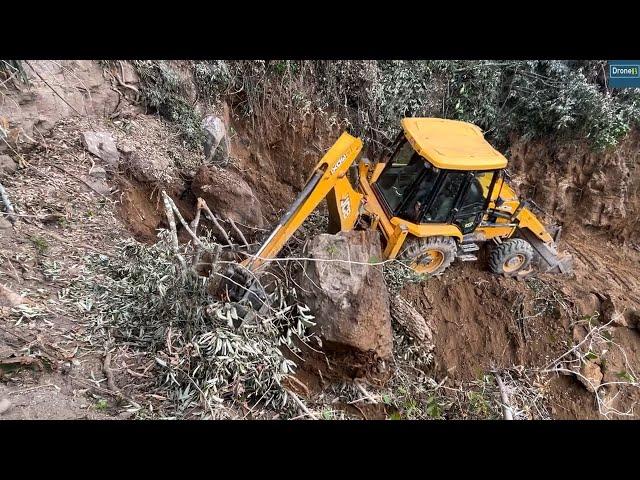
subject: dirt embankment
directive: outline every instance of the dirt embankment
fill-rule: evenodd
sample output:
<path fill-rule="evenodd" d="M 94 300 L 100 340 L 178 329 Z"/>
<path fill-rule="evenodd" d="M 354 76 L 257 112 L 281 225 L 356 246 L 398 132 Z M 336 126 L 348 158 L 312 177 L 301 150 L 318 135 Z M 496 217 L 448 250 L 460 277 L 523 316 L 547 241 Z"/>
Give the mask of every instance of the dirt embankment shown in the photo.
<path fill-rule="evenodd" d="M 509 152 L 510 170 L 515 175 L 514 182 L 520 185 L 521 194 L 531 198 L 554 218 L 567 225 L 595 227 L 606 231 L 619 240 L 634 242 L 640 231 L 639 219 L 640 213 L 640 132 L 633 130 L 615 147 L 603 152 L 593 152 L 586 143 L 555 143 L 551 141 L 525 141 L 521 139 L 514 139 Z"/>

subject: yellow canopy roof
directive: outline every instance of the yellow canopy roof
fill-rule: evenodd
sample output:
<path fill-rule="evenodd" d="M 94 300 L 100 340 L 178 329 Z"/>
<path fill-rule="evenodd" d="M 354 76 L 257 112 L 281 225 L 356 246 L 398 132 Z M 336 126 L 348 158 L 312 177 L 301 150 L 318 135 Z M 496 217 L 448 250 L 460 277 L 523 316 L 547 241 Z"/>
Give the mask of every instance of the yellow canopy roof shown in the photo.
<path fill-rule="evenodd" d="M 507 164 L 507 159 L 490 145 L 484 138 L 482 131 L 476 126 L 466 122 L 435 118 L 406 118 L 401 121 L 407 138 L 417 152 L 437 168 L 457 170 L 488 170 L 505 168 Z"/>

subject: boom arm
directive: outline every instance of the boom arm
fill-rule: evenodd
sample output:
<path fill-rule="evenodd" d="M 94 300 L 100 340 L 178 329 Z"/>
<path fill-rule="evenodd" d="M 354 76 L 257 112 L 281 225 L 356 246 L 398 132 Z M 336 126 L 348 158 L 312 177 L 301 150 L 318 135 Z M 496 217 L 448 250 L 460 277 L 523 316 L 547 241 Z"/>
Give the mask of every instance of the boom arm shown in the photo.
<path fill-rule="evenodd" d="M 345 132 L 327 152 L 315 167 L 307 183 L 294 202 L 256 254 L 243 262 L 246 267 L 255 272 L 265 261 L 275 257 L 289 239 L 326 196 L 330 214 L 339 215 L 340 229 L 347 230 L 353 228 L 357 218 L 362 195 L 354 190 L 346 175 L 349 168 L 362 148 L 362 141 L 358 138 L 352 136 Z"/>

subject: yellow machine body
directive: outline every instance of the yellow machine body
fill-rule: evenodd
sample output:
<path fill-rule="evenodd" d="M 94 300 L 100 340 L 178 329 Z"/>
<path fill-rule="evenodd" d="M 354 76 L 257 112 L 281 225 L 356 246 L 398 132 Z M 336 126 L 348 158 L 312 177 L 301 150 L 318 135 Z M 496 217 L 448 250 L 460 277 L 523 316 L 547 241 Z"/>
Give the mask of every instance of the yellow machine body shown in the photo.
<path fill-rule="evenodd" d="M 462 243 L 466 235 L 453 223 L 418 223 L 389 214 L 389 208 L 384 206 L 375 186 L 386 168 L 388 159 L 373 163 L 361 158 L 356 168 L 351 170 L 358 178 L 350 178 L 349 172 L 363 147 L 361 140 L 345 132 L 318 162 L 303 190 L 256 254 L 243 263 L 248 269 L 255 270 L 268 260 L 276 256 L 287 241 L 322 200 L 327 199 L 330 233 L 354 229 L 360 218 L 366 217 L 368 228 L 379 229 L 384 239 L 384 258 L 396 258 L 409 237 L 450 237 Z M 484 172 L 477 177 L 486 200 L 486 211 L 472 233 L 474 238 L 482 241 L 512 237 L 516 232 L 526 230 L 531 242 L 536 242 L 552 256 L 556 254 L 554 239 L 534 213 L 522 204 L 513 190 L 502 177 L 492 174 L 506 167 L 507 159 L 489 144 L 478 127 L 469 123 L 435 118 L 404 118 L 402 122 L 404 139 L 427 163 L 443 171 Z"/>

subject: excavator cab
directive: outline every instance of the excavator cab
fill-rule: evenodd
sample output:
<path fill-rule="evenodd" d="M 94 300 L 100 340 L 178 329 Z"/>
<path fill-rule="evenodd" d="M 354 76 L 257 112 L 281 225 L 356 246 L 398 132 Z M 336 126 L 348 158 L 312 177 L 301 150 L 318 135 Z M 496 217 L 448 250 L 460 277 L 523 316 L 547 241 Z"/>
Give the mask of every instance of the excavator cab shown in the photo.
<path fill-rule="evenodd" d="M 466 171 L 443 169 L 437 168 L 420 155 L 403 135 L 396 148 L 377 180 L 372 186 L 387 214 L 391 217 L 399 217 L 417 224 L 428 223 L 451 223 L 457 225 L 463 235 L 472 232 L 481 221 L 498 178 L 503 173 L 499 170 L 486 170 Z"/>

